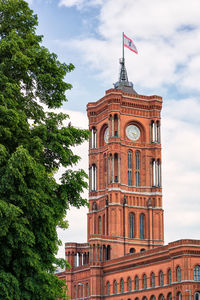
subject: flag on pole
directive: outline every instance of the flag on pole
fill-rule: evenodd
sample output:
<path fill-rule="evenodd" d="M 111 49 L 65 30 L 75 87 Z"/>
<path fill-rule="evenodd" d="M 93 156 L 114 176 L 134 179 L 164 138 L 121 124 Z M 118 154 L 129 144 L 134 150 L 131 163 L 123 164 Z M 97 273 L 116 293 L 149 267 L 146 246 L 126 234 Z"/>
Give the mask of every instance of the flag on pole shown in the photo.
<path fill-rule="evenodd" d="M 124 46 L 128 48 L 132 51 L 136 53 L 137 55 L 138 53 L 137 48 L 136 47 L 131 39 L 129 38 L 124 34 L 123 33 L 124 42 Z"/>

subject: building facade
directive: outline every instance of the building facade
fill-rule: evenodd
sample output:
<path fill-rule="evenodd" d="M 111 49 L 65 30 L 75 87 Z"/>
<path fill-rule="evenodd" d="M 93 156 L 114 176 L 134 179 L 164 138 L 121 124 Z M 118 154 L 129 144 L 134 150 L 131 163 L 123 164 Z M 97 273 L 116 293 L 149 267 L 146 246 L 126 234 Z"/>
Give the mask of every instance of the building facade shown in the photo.
<path fill-rule="evenodd" d="M 146 96 L 137 94 L 127 76 L 124 62 L 122 59 L 119 82 L 115 84 L 114 88 L 106 91 L 105 96 L 96 102 L 88 103 L 87 110 L 91 135 L 89 146 L 89 211 L 87 217 L 87 230 L 88 242 L 83 244 L 73 243 L 65 243 L 65 255 L 72 268 L 58 274 L 68 285 L 70 299 L 103 299 L 138 300 L 191 299 L 200 300 L 200 240 L 180 240 L 164 246 L 163 210 L 162 201 L 162 175 L 161 168 L 162 164 L 161 149 L 161 120 L 162 98 L 156 95 Z"/>

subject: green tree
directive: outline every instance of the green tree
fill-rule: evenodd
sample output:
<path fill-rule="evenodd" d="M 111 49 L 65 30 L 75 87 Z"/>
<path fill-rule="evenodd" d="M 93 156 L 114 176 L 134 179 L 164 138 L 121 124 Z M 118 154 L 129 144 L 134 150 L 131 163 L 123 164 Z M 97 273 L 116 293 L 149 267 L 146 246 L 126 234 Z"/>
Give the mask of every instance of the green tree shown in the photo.
<path fill-rule="evenodd" d="M 72 126 L 64 126 L 63 122 L 68 116 L 61 113 L 52 113 L 50 109 L 59 108 L 66 99 L 65 92 L 72 86 L 64 81 L 65 75 L 75 67 L 71 64 L 67 65 L 58 61 L 56 56 L 41 45 L 42 37 L 36 34 L 37 18 L 24 0 L 0 0 L 0 299 L 18 300 L 27 299 L 57 299 L 64 296 L 63 282 L 54 275 L 55 265 L 63 267 L 67 265 L 65 261 L 55 257 L 60 242 L 55 229 L 59 226 L 66 229 L 67 224 L 64 220 L 69 205 L 79 207 L 87 204 L 86 199 L 82 199 L 81 193 L 87 186 L 86 180 L 87 176 L 83 170 L 73 171 L 72 166 L 78 162 L 79 157 L 72 152 L 72 146 L 78 145 L 88 138 L 88 131 L 76 129 Z M 58 184 L 54 178 L 55 173 L 62 165 L 66 170 Z"/>

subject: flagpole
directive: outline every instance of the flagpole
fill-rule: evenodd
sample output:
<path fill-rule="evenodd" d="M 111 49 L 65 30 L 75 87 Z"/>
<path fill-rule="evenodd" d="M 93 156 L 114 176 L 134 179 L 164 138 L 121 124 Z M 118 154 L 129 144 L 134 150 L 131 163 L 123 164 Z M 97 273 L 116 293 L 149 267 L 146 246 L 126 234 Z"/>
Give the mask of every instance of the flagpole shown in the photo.
<path fill-rule="evenodd" d="M 124 31 L 122 34 L 122 60 L 124 63 Z"/>

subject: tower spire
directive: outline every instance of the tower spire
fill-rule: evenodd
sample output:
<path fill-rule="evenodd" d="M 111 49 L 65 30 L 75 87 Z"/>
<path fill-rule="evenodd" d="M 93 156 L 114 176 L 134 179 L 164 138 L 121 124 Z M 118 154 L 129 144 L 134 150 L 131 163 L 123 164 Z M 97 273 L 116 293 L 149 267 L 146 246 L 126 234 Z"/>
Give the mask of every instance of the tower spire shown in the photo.
<path fill-rule="evenodd" d="M 120 89 L 125 92 L 128 93 L 133 94 L 137 94 L 137 93 L 133 88 L 133 83 L 128 81 L 128 77 L 125 65 L 124 50 L 124 33 L 122 33 L 122 57 L 119 61 L 120 65 L 120 68 L 119 81 L 114 84 L 114 88 L 116 89 Z"/>
<path fill-rule="evenodd" d="M 119 81 L 113 84 L 115 89 L 119 89 L 127 93 L 133 94 L 137 94 L 133 87 L 133 83 L 128 81 L 128 77 L 125 65 L 125 61 L 124 57 L 119 60 L 120 66 Z"/>

